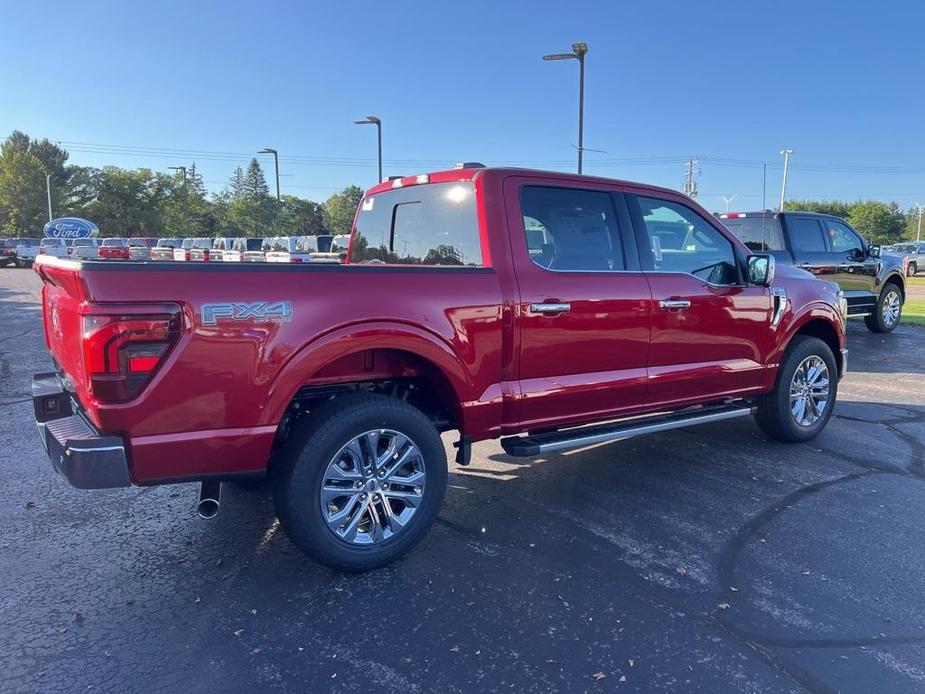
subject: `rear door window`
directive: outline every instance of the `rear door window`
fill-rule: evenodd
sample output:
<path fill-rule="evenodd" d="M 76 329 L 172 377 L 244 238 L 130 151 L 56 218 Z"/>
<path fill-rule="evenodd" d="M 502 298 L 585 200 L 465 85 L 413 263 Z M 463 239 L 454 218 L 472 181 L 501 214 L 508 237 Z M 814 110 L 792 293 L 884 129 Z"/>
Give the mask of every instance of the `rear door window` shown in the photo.
<path fill-rule="evenodd" d="M 549 270 L 566 271 L 620 271 L 626 268 L 625 260 L 611 195 L 607 192 L 581 189 L 540 186 L 523 186 L 520 197 L 529 258 L 536 264 Z"/>
<path fill-rule="evenodd" d="M 389 264 L 476 267 L 482 265 L 481 246 L 473 183 L 466 181 L 416 185 L 391 190 L 365 197 L 360 203 L 350 255 L 350 263 L 384 263 Z"/>
<path fill-rule="evenodd" d="M 794 217 L 787 220 L 787 224 L 794 253 L 824 253 L 828 251 L 820 224 L 816 218 Z"/>

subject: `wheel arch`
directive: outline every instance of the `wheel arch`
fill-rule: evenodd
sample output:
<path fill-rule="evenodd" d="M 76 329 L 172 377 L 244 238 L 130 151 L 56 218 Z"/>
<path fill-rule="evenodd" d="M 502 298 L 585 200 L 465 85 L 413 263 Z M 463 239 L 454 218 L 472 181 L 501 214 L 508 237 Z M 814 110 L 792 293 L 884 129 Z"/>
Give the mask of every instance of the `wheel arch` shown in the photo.
<path fill-rule="evenodd" d="M 298 350 L 279 371 L 269 389 L 266 406 L 261 414 L 261 424 L 279 424 L 294 401 L 304 388 L 333 386 L 390 379 L 417 378 L 430 384 L 443 407 L 457 423 L 462 421 L 462 402 L 472 398 L 472 380 L 464 362 L 446 341 L 423 328 L 394 322 L 376 322 L 347 326 L 320 336 Z"/>
<path fill-rule="evenodd" d="M 900 272 L 891 272 L 886 278 L 883 283 L 884 288 L 889 284 L 896 284 L 901 293 L 903 304 L 906 299 L 906 284 L 905 279 Z"/>
<path fill-rule="evenodd" d="M 776 359 L 779 363 L 787 349 L 795 338 L 802 335 L 816 337 L 826 343 L 830 348 L 836 361 L 839 373 L 844 372 L 844 355 L 842 351 L 845 345 L 844 332 L 844 320 L 833 307 L 826 304 L 818 304 L 808 308 L 793 320 L 784 338 L 780 343 Z"/>

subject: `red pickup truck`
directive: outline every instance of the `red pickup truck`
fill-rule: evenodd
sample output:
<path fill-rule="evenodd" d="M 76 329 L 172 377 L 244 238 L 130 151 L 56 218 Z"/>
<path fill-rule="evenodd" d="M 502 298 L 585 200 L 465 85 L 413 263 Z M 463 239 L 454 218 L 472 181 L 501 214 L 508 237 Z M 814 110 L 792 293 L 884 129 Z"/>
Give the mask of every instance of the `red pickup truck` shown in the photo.
<path fill-rule="evenodd" d="M 90 488 L 200 481 L 202 515 L 217 512 L 219 481 L 270 474 L 280 523 L 298 546 L 329 566 L 362 571 L 391 561 L 422 539 L 438 513 L 447 483 L 447 462 L 441 432 L 458 431 L 456 462 L 468 464 L 472 441 L 497 438 L 508 455 L 525 456 L 752 414 L 768 436 L 787 441 L 805 441 L 819 434 L 833 411 L 838 380 L 846 368 L 845 303 L 836 286 L 795 268 L 776 267 L 770 255 L 753 254 L 705 210 L 675 191 L 602 178 L 474 166 L 393 180 L 370 189 L 359 204 L 346 264 L 111 263 L 40 257 L 35 266 L 42 279 L 45 338 L 57 370 L 33 377 L 35 417 L 52 464 L 76 487 Z"/>

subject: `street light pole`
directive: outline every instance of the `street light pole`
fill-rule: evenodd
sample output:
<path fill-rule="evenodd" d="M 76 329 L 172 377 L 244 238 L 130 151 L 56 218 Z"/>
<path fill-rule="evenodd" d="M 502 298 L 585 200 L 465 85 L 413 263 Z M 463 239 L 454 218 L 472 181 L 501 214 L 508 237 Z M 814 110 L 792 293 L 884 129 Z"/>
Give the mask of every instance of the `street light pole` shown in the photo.
<path fill-rule="evenodd" d="M 53 220 L 52 203 L 50 185 L 51 174 L 46 173 L 46 186 L 47 196 L 48 212 L 49 222 Z"/>
<path fill-rule="evenodd" d="M 366 116 L 366 119 L 354 121 L 355 124 L 363 125 L 364 124 L 374 124 L 377 128 L 377 140 L 378 162 L 378 182 L 383 182 L 382 136 L 382 123 L 380 118 L 374 115 Z"/>
<path fill-rule="evenodd" d="M 784 155 L 784 164 L 779 211 L 783 211 L 785 202 L 786 188 L 789 165 L 789 159 L 793 152 L 791 149 L 785 149 L 780 151 L 780 154 Z"/>
<path fill-rule="evenodd" d="M 584 142 L 583 138 L 584 122 L 584 93 L 585 71 L 585 57 L 588 51 L 588 47 L 586 43 L 574 43 L 572 46 L 572 53 L 568 53 L 548 54 L 543 56 L 543 61 L 548 61 L 569 60 L 574 59 L 579 61 L 579 105 L 578 128 L 578 173 L 582 175 L 583 169 L 583 164 Z"/>
<path fill-rule="evenodd" d="M 190 232 L 189 225 L 188 194 L 187 173 L 187 167 L 183 166 L 177 166 L 175 167 L 167 167 L 171 170 L 180 171 L 183 177 L 184 193 L 184 212 L 186 233 L 188 237 Z"/>
<path fill-rule="evenodd" d="M 731 204 L 737 196 L 737 194 L 733 194 L 732 196 L 727 198 L 726 196 L 722 195 L 721 196 L 724 201 L 725 205 L 725 213 L 729 213 Z"/>
<path fill-rule="evenodd" d="M 276 192 L 277 201 L 280 202 L 280 180 L 278 158 L 278 150 L 271 148 L 266 148 L 257 152 L 260 154 L 272 154 L 274 157 L 275 170 Z"/>

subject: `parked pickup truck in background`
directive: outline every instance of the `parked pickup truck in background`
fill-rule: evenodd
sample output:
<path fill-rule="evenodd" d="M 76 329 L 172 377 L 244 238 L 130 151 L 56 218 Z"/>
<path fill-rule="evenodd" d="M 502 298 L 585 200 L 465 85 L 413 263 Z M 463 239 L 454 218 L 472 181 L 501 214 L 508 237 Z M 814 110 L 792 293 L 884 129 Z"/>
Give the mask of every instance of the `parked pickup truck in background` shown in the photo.
<path fill-rule="evenodd" d="M 201 481 L 200 513 L 209 517 L 217 511 L 220 481 L 269 473 L 281 525 L 299 547 L 333 568 L 358 571 L 380 566 L 407 551 L 424 536 L 437 515 L 447 484 L 447 463 L 440 432 L 458 431 L 456 461 L 468 465 L 472 442 L 496 437 L 511 456 L 528 456 L 752 414 L 765 434 L 784 441 L 808 441 L 824 428 L 833 410 L 839 379 L 846 367 L 844 301 L 836 286 L 750 250 L 691 199 L 670 190 L 594 177 L 471 166 L 400 179 L 373 187 L 359 203 L 347 264 L 279 263 L 113 263 L 39 258 L 35 267 L 42 279 L 45 336 L 56 370 L 34 376 L 33 397 L 37 423 L 52 463 L 76 487 L 93 488 Z"/>
<path fill-rule="evenodd" d="M 905 272 L 901 257 L 881 253 L 880 246 L 869 244 L 845 221 L 834 216 L 808 212 L 769 212 L 728 213 L 719 215 L 720 220 L 753 251 L 771 253 L 779 264 L 795 265 L 820 278 L 836 282 L 845 293 L 849 316 L 864 316 L 866 325 L 871 331 L 881 333 L 891 332 L 899 323 L 905 296 Z"/>
<path fill-rule="evenodd" d="M 17 264 L 17 247 L 25 240 L 21 238 L 8 238 L 6 239 L 0 239 L 0 266 L 8 266 Z"/>
<path fill-rule="evenodd" d="M 901 242 L 883 249 L 889 254 L 898 256 L 905 259 L 906 267 L 906 275 L 909 277 L 914 277 L 920 269 L 925 269 L 925 242 Z"/>
<path fill-rule="evenodd" d="M 72 242 L 70 239 L 50 238 L 43 238 L 40 243 L 39 254 L 56 257 L 67 257 L 69 248 Z"/>
<path fill-rule="evenodd" d="M 35 238 L 21 238 L 16 248 L 16 254 L 15 265 L 20 268 L 24 268 L 31 267 L 35 259 L 41 251 L 41 239 Z"/>

